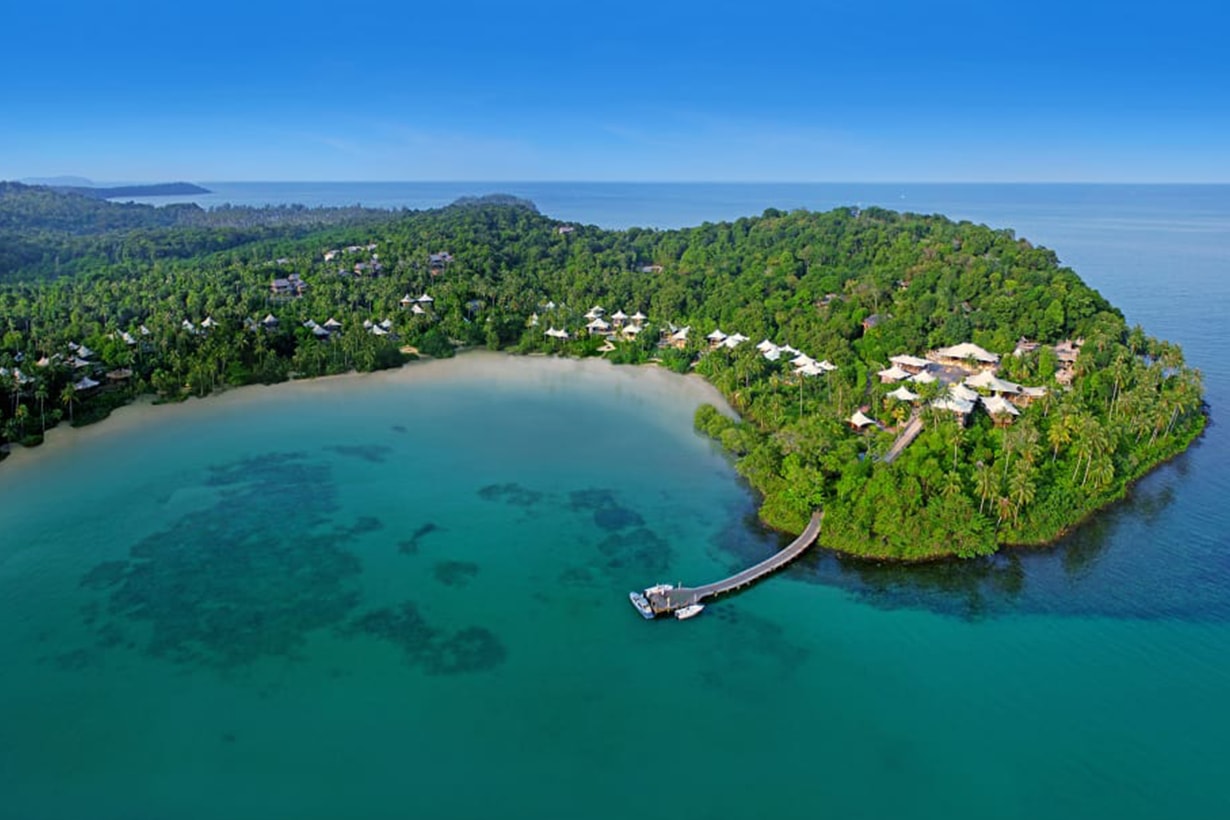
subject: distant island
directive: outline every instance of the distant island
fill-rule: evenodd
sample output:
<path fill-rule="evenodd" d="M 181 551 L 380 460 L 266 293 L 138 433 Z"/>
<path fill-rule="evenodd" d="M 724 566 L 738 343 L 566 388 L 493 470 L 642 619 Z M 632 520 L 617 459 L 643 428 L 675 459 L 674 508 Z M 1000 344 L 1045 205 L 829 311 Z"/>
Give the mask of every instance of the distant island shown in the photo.
<path fill-rule="evenodd" d="M 37 445 L 50 425 L 90 423 L 143 393 L 169 401 L 235 386 L 399 366 L 417 356 L 447 357 L 466 347 L 607 359 L 701 374 L 723 394 L 740 419 L 701 407 L 695 425 L 731 454 L 737 470 L 761 496 L 760 518 L 776 528 L 798 534 L 816 509 L 825 511 L 821 545 L 876 560 L 916 561 L 990 554 L 1002 545 L 1049 543 L 1126 492 L 1131 483 L 1188 447 L 1206 426 L 1202 378 L 1173 343 L 1149 337 L 1046 250 L 1003 230 L 932 216 L 850 207 L 824 212 L 766 210 L 761 216 L 679 230 L 608 230 L 548 218 L 526 201 L 505 197 L 468 199 L 434 211 L 390 211 L 356 208 L 150 206 L 96 201 L 42 187 L 0 182 L 0 441 Z"/>
<path fill-rule="evenodd" d="M 74 194 L 102 200 L 132 197 L 174 196 L 207 194 L 212 192 L 195 184 L 184 182 L 109 187 L 79 186 L 48 186 L 59 192 Z"/>

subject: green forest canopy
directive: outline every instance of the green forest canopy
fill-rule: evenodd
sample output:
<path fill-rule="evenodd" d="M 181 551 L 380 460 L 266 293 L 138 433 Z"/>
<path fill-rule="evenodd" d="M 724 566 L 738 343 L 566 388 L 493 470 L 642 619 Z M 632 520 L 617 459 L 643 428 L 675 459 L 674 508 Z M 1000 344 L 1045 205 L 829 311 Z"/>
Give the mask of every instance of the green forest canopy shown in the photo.
<path fill-rule="evenodd" d="M 411 351 L 447 357 L 460 345 L 525 352 L 600 355 L 628 364 L 649 361 L 705 375 L 741 414 L 737 423 L 702 407 L 696 425 L 734 454 L 738 471 L 763 495 L 761 515 L 770 525 L 799 532 L 815 507 L 827 511 L 821 543 L 853 554 L 903 560 L 986 554 L 1001 544 L 1049 542 L 1091 512 L 1122 495 L 1130 481 L 1186 447 L 1204 426 L 1200 374 L 1186 366 L 1178 346 L 1148 337 L 1047 251 L 1006 230 L 877 208 L 782 212 L 679 230 L 610 230 L 558 222 L 519 201 L 476 199 L 438 210 L 388 212 L 363 209 L 157 209 L 104 202 L 0 182 L 0 430 L 7 440 L 33 443 L 61 417 L 87 422 L 145 391 L 170 399 L 236 385 L 400 365 Z M 852 431 L 845 421 L 859 407 L 891 429 L 906 420 L 911 408 L 892 401 L 875 375 L 896 354 L 925 351 L 969 341 L 1002 355 L 1001 376 L 1049 390 L 1007 427 L 976 411 L 966 426 L 925 401 L 941 388 L 920 386 L 923 433 L 891 464 L 882 461 L 895 430 Z M 592 305 L 648 314 L 637 339 L 612 341 L 583 332 Z M 770 363 L 752 344 L 761 338 L 792 346 L 838 367 L 819 379 L 799 376 L 785 358 Z M 1053 344 L 1083 338 L 1070 389 L 1058 383 Z M 752 340 L 735 348 L 711 350 L 704 336 L 717 327 Z M 270 283 L 293 276 L 304 282 L 301 295 L 273 295 Z M 683 348 L 659 345 L 665 333 L 687 326 L 693 330 Z M 1024 356 L 1011 356 L 1019 338 L 1042 343 Z M 333 334 L 304 325 L 331 318 L 341 325 Z M 95 353 L 75 367 L 70 342 Z M 85 375 L 107 384 L 103 389 L 73 389 Z M 570 339 L 547 338 L 546 328 L 568 330 Z"/>

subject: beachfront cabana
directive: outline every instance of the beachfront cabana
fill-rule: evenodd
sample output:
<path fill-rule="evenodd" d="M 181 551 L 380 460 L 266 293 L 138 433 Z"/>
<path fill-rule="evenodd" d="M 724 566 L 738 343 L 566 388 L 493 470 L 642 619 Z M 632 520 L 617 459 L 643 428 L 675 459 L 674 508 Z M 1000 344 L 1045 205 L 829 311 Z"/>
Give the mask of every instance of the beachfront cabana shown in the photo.
<path fill-rule="evenodd" d="M 545 336 L 562 340 L 566 340 L 569 339 L 569 333 L 563 329 L 550 328 L 544 332 Z"/>

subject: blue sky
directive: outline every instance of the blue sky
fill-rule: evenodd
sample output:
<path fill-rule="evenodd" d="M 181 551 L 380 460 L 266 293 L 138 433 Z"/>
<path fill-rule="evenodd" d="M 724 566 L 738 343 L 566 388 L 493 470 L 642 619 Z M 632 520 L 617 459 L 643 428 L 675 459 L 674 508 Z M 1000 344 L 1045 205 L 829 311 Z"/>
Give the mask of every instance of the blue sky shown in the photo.
<path fill-rule="evenodd" d="M 426 180 L 1049 181 L 1230 182 L 1230 13 L 1216 3 L 1092 3 L 1079 0 L 879 2 L 573 2 L 493 3 L 468 0 L 267 3 L 16 0 L 6 6 L 0 73 L 0 178 L 77 174 L 100 180 Z"/>

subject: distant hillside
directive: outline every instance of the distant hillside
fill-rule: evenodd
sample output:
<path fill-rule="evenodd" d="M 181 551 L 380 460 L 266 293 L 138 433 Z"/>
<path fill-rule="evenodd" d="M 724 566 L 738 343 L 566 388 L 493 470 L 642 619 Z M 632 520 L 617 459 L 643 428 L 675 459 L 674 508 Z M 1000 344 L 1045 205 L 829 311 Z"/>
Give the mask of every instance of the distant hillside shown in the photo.
<path fill-rule="evenodd" d="M 208 189 L 186 182 L 109 187 L 51 185 L 52 189 L 62 193 L 71 193 L 95 199 L 109 199 L 131 197 L 194 195 L 212 193 Z"/>

